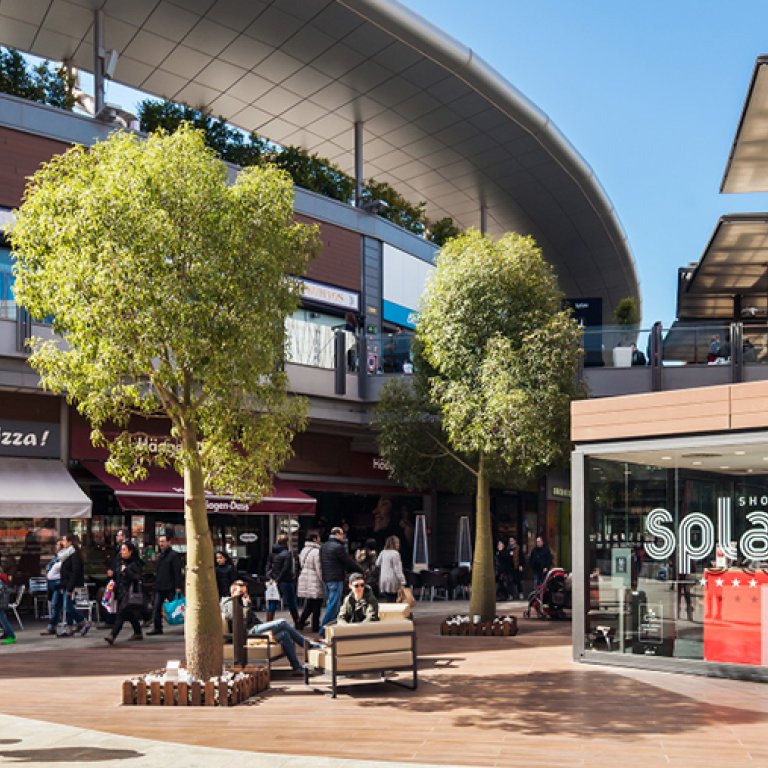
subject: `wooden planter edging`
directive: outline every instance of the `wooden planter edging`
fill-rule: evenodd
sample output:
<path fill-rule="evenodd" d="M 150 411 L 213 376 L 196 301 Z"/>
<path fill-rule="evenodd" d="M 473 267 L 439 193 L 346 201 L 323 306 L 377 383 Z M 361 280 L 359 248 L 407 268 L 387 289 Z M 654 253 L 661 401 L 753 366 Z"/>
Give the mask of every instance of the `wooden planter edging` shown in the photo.
<path fill-rule="evenodd" d="M 256 694 L 268 689 L 270 684 L 269 670 L 265 667 L 247 666 L 241 670 L 233 671 L 234 675 L 231 679 L 214 678 L 205 683 L 197 681 L 191 683 L 167 681 L 163 683 L 156 681 L 146 683 L 146 676 L 131 680 L 124 681 L 122 685 L 122 704 L 140 706 L 235 706 L 242 703 Z M 147 675 L 163 675 L 165 670 L 158 670 Z"/>
<path fill-rule="evenodd" d="M 440 630 L 440 635 L 473 636 L 515 636 L 518 632 L 518 622 L 515 616 L 496 617 L 493 621 L 476 623 L 467 616 L 450 616 L 441 623 Z"/>

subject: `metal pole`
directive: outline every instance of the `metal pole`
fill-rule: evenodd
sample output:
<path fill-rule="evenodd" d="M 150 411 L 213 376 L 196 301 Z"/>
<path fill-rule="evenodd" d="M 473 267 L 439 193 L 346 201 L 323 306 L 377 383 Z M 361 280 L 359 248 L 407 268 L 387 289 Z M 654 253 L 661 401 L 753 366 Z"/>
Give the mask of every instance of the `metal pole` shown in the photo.
<path fill-rule="evenodd" d="M 354 125 L 354 141 L 355 163 L 355 196 L 354 201 L 355 207 L 360 207 L 362 203 L 363 181 L 363 121 L 356 121 Z"/>
<path fill-rule="evenodd" d="M 346 351 L 346 332 L 342 329 L 336 329 L 334 338 L 335 344 L 335 375 L 334 379 L 336 395 L 346 395 L 346 390 L 347 358 Z"/>
<path fill-rule="evenodd" d="M 93 38 L 94 50 L 94 115 L 98 116 L 101 112 L 104 106 L 105 96 L 103 42 L 103 11 L 96 10 L 94 16 L 94 34 Z"/>
<path fill-rule="evenodd" d="M 242 598 L 238 596 L 232 598 L 232 620 L 233 642 L 233 659 L 236 666 L 245 667 L 247 664 L 247 655 L 245 629 L 243 610 Z"/>
<path fill-rule="evenodd" d="M 483 236 L 487 233 L 487 207 L 485 203 L 482 203 L 480 210 L 480 231 Z"/>

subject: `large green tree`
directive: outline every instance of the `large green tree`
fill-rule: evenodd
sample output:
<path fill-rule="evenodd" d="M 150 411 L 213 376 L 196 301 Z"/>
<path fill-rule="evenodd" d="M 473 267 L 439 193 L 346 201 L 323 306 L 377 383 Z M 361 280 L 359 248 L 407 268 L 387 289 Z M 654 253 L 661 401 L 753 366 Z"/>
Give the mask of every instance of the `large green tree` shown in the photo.
<path fill-rule="evenodd" d="M 58 340 L 33 340 L 31 362 L 46 389 L 65 394 L 93 424 L 92 440 L 109 448 L 108 470 L 126 483 L 145 476 L 149 464 L 172 465 L 183 475 L 187 550 L 186 656 L 190 672 L 202 680 L 222 670 L 222 644 L 211 538 L 205 504 L 205 490 L 257 500 L 269 489 L 273 475 L 290 455 L 293 432 L 302 426 L 304 403 L 288 395 L 284 370 L 285 318 L 297 304 L 300 289 L 291 275 L 301 275 L 318 240 L 314 229 L 293 222 L 293 187 L 288 175 L 269 166 L 248 168 L 228 187 L 226 166 L 204 144 L 202 134 L 185 126 L 172 135 L 158 133 L 145 140 L 120 132 L 91 148 L 75 147 L 41 168 L 30 180 L 11 235 L 16 259 L 16 297 L 36 317 L 51 315 Z M 133 414 L 170 418 L 175 445 L 155 456 L 129 429 Z"/>
<path fill-rule="evenodd" d="M 376 414 L 381 453 L 393 467 L 396 476 L 411 487 L 447 483 L 460 487 L 470 479 L 476 488 L 476 529 L 470 612 L 489 620 L 495 614 L 495 586 L 489 490 L 492 482 L 519 484 L 566 460 L 569 451 L 568 430 L 570 401 L 578 394 L 577 367 L 580 354 L 580 329 L 563 305 L 552 268 L 546 263 L 532 238 L 509 233 L 496 241 L 473 230 L 447 242 L 438 256 L 436 272 L 428 283 L 416 329 L 417 371 L 413 385 L 394 384 L 386 390 Z"/>

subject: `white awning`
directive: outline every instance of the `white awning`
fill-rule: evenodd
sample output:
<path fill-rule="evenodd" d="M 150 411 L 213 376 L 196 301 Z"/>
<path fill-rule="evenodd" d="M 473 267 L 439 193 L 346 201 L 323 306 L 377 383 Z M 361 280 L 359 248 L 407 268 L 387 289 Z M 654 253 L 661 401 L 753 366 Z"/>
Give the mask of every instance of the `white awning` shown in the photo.
<path fill-rule="evenodd" d="M 59 459 L 38 459 L 1 457 L 0 462 L 0 518 L 91 518 L 91 501 L 79 487 Z"/>

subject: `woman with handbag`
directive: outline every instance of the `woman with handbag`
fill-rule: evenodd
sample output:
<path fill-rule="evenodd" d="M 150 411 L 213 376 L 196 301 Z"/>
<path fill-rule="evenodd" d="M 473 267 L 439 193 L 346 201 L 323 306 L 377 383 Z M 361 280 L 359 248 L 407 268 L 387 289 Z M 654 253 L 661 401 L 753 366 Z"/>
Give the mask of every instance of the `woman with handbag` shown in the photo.
<path fill-rule="evenodd" d="M 387 538 L 384 549 L 378 556 L 376 564 L 379 569 L 379 587 L 382 600 L 386 602 L 396 602 L 399 589 L 407 584 L 404 574 L 401 557 L 399 552 L 400 542 L 398 536 L 392 535 Z"/>
<path fill-rule="evenodd" d="M 144 640 L 139 619 L 144 605 L 144 597 L 142 581 L 142 562 L 139 558 L 134 544 L 130 541 L 123 541 L 120 550 L 121 561 L 119 570 L 114 574 L 117 605 L 117 612 L 114 625 L 109 635 L 104 638 L 109 645 L 113 645 L 125 621 L 129 621 L 134 631 L 129 640 L 135 641 Z"/>

